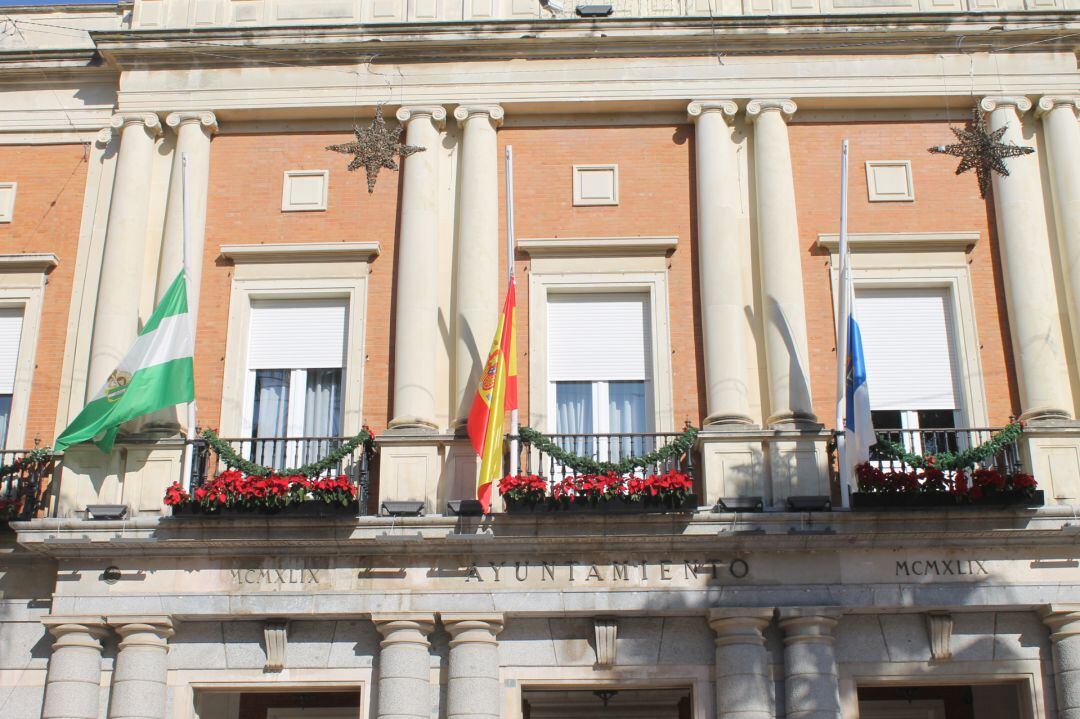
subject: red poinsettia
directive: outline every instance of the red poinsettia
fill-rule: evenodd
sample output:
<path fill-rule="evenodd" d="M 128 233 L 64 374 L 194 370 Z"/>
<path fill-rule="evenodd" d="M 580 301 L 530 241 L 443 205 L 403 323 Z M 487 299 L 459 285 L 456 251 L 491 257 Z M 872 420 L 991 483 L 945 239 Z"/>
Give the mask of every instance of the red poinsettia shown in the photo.
<path fill-rule="evenodd" d="M 227 470 L 195 489 L 191 495 L 176 481 L 166 491 L 164 503 L 169 506 L 197 505 L 206 510 L 212 511 L 227 508 L 236 508 L 248 510 L 275 510 L 297 503 L 311 500 L 334 504 L 346 505 L 357 497 L 357 490 L 345 475 L 312 479 L 302 475 L 281 476 L 277 475 L 259 476 L 246 475 L 238 470 Z"/>
<path fill-rule="evenodd" d="M 519 475 L 507 475 L 499 481 L 498 488 L 501 495 L 519 503 L 533 505 L 537 504 L 545 499 L 548 486 L 547 480 L 537 475 Z"/>
<path fill-rule="evenodd" d="M 1020 491 L 1030 497 L 1034 495 L 1037 484 L 1033 476 L 1025 473 L 1006 475 L 994 468 L 978 468 L 971 470 L 956 470 L 951 478 L 939 467 L 929 466 L 922 471 L 885 470 L 865 462 L 856 466 L 855 470 L 859 491 L 871 493 L 902 493 L 949 492 L 971 501 L 977 501 L 989 493 Z"/>

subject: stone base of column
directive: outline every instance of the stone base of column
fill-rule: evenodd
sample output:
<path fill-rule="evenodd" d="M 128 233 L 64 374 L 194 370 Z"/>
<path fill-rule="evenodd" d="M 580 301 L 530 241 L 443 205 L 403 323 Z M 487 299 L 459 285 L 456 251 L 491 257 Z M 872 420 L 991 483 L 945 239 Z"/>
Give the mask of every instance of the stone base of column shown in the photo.
<path fill-rule="evenodd" d="M 788 496 L 823 496 L 831 494 L 825 441 L 826 437 L 823 435 L 804 438 L 780 439 L 769 441 L 767 445 L 767 461 L 770 492 L 766 495 L 771 505 L 777 507 L 783 507 Z"/>
<path fill-rule="evenodd" d="M 757 437 L 747 438 L 733 428 L 725 430 L 709 426 L 701 431 L 698 436 L 705 494 L 700 500 L 700 504 L 712 504 L 722 497 L 767 497 L 761 440 Z"/>
<path fill-rule="evenodd" d="M 128 508 L 129 516 L 146 515 L 161 515 L 165 510 L 162 500 L 167 486 L 181 478 L 184 446 L 182 439 L 172 438 L 153 444 L 125 445 L 118 443 L 111 455 L 106 455 L 92 445 L 86 444 L 74 446 L 66 450 L 59 485 L 57 512 L 60 517 L 80 516 L 88 504 L 125 504 Z"/>
<path fill-rule="evenodd" d="M 443 463 L 441 445 L 447 438 L 441 434 L 417 432 L 388 432 L 376 437 L 376 443 L 379 448 L 379 505 L 384 501 L 424 501 L 426 514 L 443 513 L 444 506 L 441 502 L 440 486 L 443 473 Z"/>
<path fill-rule="evenodd" d="M 1073 422 L 1055 422 L 1051 423 L 1035 423 L 1027 425 L 1020 441 L 1020 448 L 1024 469 L 1035 476 L 1048 504 L 1080 504 L 1080 424 Z"/>

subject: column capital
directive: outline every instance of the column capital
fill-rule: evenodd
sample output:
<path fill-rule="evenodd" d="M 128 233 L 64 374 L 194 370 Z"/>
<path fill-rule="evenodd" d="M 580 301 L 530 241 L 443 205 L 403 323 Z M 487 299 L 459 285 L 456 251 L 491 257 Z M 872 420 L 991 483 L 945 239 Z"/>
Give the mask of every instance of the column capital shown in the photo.
<path fill-rule="evenodd" d="M 775 610 L 770 608 L 724 608 L 710 609 L 708 613 L 708 623 L 716 634 L 715 642 L 716 646 L 731 644 L 755 644 L 764 645 L 763 631 L 771 623 Z"/>
<path fill-rule="evenodd" d="M 817 642 L 830 644 L 834 641 L 833 632 L 842 613 L 842 609 L 835 607 L 792 607 L 794 608 L 779 608 L 779 624 L 784 633 L 784 641 L 786 645 L 799 642 Z"/>
<path fill-rule="evenodd" d="M 170 113 L 166 116 L 165 124 L 171 128 L 178 129 L 181 125 L 198 123 L 203 130 L 208 135 L 214 135 L 218 130 L 218 122 L 215 113 L 208 111 L 179 111 Z"/>
<path fill-rule="evenodd" d="M 500 105 L 490 104 L 477 104 L 475 105 L 461 105 L 455 108 L 453 115 L 455 119 L 459 124 L 464 125 L 471 117 L 479 115 L 486 115 L 494 128 L 501 125 L 504 118 L 504 110 Z"/>
<path fill-rule="evenodd" d="M 444 127 L 447 117 L 447 113 L 444 107 L 439 105 L 405 105 L 398 108 L 395 114 L 396 119 L 401 123 L 406 124 L 411 120 L 415 118 L 430 118 L 433 124 L 440 129 Z"/>
<path fill-rule="evenodd" d="M 121 638 L 121 648 L 128 646 L 149 646 L 160 647 L 166 645 L 167 639 L 175 635 L 175 626 L 172 617 L 168 615 L 111 615 L 106 618 L 107 625 L 114 629 Z"/>
<path fill-rule="evenodd" d="M 729 117 L 733 117 L 738 112 L 738 106 L 735 101 L 728 99 L 706 99 L 691 101 L 687 107 L 687 113 L 692 121 L 709 112 L 719 112 Z"/>
<path fill-rule="evenodd" d="M 1040 117 L 1059 107 L 1068 108 L 1072 110 L 1075 118 L 1077 111 L 1080 111 L 1080 96 L 1074 95 L 1049 95 L 1039 98 L 1036 108 L 1036 116 Z"/>
<path fill-rule="evenodd" d="M 1080 604 L 1051 604 L 1043 607 L 1040 612 L 1043 621 L 1050 629 L 1050 637 L 1054 642 L 1067 637 L 1080 635 Z"/>
<path fill-rule="evenodd" d="M 1013 107 L 1018 115 L 1022 115 L 1031 109 L 1032 105 L 1031 101 L 1025 96 L 986 96 L 980 101 L 979 106 L 983 111 L 992 112 L 997 109 Z"/>
<path fill-rule="evenodd" d="M 110 118 L 108 126 L 98 132 L 98 142 L 106 144 L 125 128 L 132 125 L 141 124 L 151 138 L 156 138 L 163 132 L 160 120 L 155 113 L 117 113 Z"/>
<path fill-rule="evenodd" d="M 797 110 L 797 105 L 792 99 L 754 99 L 749 102 L 746 107 L 746 113 L 749 120 L 753 121 L 768 111 L 779 111 L 787 123 Z"/>
<path fill-rule="evenodd" d="M 451 636 L 450 646 L 469 643 L 495 644 L 497 635 L 503 628 L 504 622 L 503 613 L 467 613 L 440 613 L 440 619 Z"/>
<path fill-rule="evenodd" d="M 384 648 L 391 645 L 402 644 L 415 644 L 426 648 L 430 646 L 428 635 L 433 631 L 435 623 L 435 614 L 429 613 L 388 612 L 371 614 L 371 618 L 380 634 L 384 637 L 379 646 Z"/>
<path fill-rule="evenodd" d="M 104 617 L 96 615 L 48 615 L 41 618 L 41 622 L 56 639 L 58 644 L 68 646 L 79 645 L 97 649 L 101 649 L 100 640 L 108 634 L 108 627 Z"/>

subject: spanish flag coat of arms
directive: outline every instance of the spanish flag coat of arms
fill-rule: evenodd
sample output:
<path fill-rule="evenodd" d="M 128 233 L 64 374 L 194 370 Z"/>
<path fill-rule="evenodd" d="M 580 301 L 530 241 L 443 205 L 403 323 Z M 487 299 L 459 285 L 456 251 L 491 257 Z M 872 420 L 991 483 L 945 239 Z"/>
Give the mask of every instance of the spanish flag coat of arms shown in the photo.
<path fill-rule="evenodd" d="M 490 508 L 492 483 L 498 478 L 502 470 L 505 412 L 517 408 L 517 379 L 515 321 L 516 304 L 514 279 L 511 275 L 504 305 L 493 342 L 479 382 L 477 393 L 468 416 L 467 431 L 473 447 L 482 460 L 477 483 L 477 498 L 481 503 L 486 514 Z"/>

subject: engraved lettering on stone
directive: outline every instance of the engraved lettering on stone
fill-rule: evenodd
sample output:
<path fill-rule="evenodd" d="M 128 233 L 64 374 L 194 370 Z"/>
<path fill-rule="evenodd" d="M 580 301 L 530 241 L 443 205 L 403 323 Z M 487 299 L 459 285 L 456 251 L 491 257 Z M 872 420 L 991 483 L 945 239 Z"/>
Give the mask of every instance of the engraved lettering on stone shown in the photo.
<path fill-rule="evenodd" d="M 591 564 L 586 579 L 586 581 L 594 580 L 599 581 L 603 581 L 603 578 L 596 564 Z"/>
<path fill-rule="evenodd" d="M 659 562 L 660 574 L 660 579 L 663 581 L 671 581 L 672 577 L 671 576 L 670 564 L 671 564 L 670 560 L 662 560 Z"/>
<path fill-rule="evenodd" d="M 515 562 L 515 579 L 520 582 L 526 581 L 528 577 L 528 563 Z"/>
<path fill-rule="evenodd" d="M 934 577 L 980 575 L 985 576 L 990 574 L 982 561 L 969 559 L 942 560 L 930 559 L 928 560 L 897 560 L 895 564 L 895 576 L 912 577 Z"/>
<path fill-rule="evenodd" d="M 477 565 L 476 563 L 471 563 L 466 571 L 465 580 L 467 582 L 474 580 L 478 582 L 483 582 L 483 580 L 480 576 Z"/>
<path fill-rule="evenodd" d="M 493 571 L 494 577 L 494 582 L 500 582 L 500 571 L 505 564 L 505 562 L 489 562 L 490 565 Z"/>
<path fill-rule="evenodd" d="M 252 569 L 233 569 L 228 571 L 230 579 L 236 584 L 241 585 L 283 586 L 316 584 L 320 582 L 320 570 L 309 568 L 288 568 Z"/>

